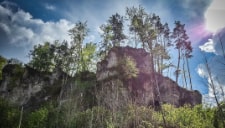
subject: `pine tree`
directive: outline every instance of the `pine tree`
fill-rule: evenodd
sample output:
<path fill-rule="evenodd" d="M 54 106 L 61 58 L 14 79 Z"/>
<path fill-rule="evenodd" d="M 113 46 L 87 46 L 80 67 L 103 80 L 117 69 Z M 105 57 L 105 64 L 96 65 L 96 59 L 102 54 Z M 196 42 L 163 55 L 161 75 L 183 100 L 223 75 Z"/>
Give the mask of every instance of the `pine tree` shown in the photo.
<path fill-rule="evenodd" d="M 174 40 L 175 45 L 175 49 L 177 49 L 178 53 L 177 67 L 175 73 L 176 78 L 176 82 L 178 82 L 178 78 L 181 71 L 180 68 L 180 63 L 182 55 L 182 53 L 185 49 L 185 44 L 186 44 L 188 39 L 188 35 L 186 34 L 186 30 L 184 29 L 185 25 L 186 24 L 181 24 L 180 21 L 175 21 L 175 28 L 173 30 L 172 37 Z"/>

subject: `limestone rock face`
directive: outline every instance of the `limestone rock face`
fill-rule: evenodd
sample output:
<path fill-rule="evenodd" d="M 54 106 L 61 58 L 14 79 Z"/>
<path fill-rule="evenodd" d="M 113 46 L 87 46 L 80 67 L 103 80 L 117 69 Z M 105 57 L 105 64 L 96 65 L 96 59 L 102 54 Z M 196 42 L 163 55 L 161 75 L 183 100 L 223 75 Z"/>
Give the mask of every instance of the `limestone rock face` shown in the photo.
<path fill-rule="evenodd" d="M 150 55 L 143 49 L 137 49 L 129 47 L 113 47 L 109 52 L 105 59 L 97 64 L 97 72 L 96 76 L 100 86 L 98 99 L 105 105 L 111 108 L 116 108 L 129 103 L 133 103 L 141 105 L 149 106 L 149 105 L 153 106 L 157 106 L 161 103 L 167 103 L 172 104 L 178 107 L 183 105 L 188 104 L 192 105 L 201 104 L 201 100 L 202 98 L 201 94 L 197 91 L 191 91 L 178 86 L 178 84 L 169 78 L 165 77 L 160 74 L 153 72 L 152 64 Z M 125 68 L 119 68 L 122 66 L 120 62 L 126 59 L 127 57 L 132 58 L 134 64 L 138 71 L 137 76 L 130 78 L 124 78 L 122 74 L 128 70 L 129 70 L 129 67 Z M 126 71 L 121 71 L 121 69 L 124 70 Z"/>
<path fill-rule="evenodd" d="M 38 107 L 41 103 L 48 102 L 48 101 L 53 99 L 57 100 L 58 99 L 60 95 L 65 97 L 65 95 L 67 91 L 66 87 L 68 87 L 73 83 L 69 81 L 71 78 L 64 73 L 63 72 L 59 70 L 55 71 L 52 73 L 40 72 L 29 67 L 28 66 L 22 67 L 16 64 L 8 64 L 3 68 L 2 73 L 3 78 L 0 82 L 0 97 L 5 99 L 11 102 L 12 103 L 19 105 L 23 105 L 25 107 Z M 64 80 L 66 76 L 67 76 L 67 81 L 65 84 Z"/>
<path fill-rule="evenodd" d="M 152 70 L 151 68 L 152 66 L 149 54 L 143 49 L 136 49 L 129 47 L 124 48 L 120 47 L 114 47 L 116 48 L 112 48 L 108 54 L 108 56 L 101 62 L 97 64 L 97 80 L 99 81 L 110 78 L 111 77 L 119 75 L 118 72 L 119 74 L 118 70 L 113 70 L 116 68 L 119 66 L 120 66 L 120 61 L 126 58 L 126 57 L 130 57 L 134 59 L 135 59 L 135 63 L 137 68 L 138 68 L 140 74 L 151 74 Z"/>

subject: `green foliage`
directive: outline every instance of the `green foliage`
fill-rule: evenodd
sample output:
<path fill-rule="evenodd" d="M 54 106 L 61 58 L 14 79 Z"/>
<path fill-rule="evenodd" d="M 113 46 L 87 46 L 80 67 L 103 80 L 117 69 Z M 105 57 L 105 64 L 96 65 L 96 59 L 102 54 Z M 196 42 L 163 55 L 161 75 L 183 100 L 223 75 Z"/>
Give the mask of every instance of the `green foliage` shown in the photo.
<path fill-rule="evenodd" d="M 38 108 L 40 109 L 34 111 L 27 115 L 29 116 L 25 117 L 27 118 L 26 121 L 27 121 L 26 123 L 26 127 L 29 128 L 46 128 L 48 115 L 49 111 L 47 108 L 43 107 L 42 108 Z"/>
<path fill-rule="evenodd" d="M 72 122 L 71 128 L 72 127 L 76 128 L 81 127 L 91 127 L 95 128 L 102 127 L 112 128 L 119 127 L 117 128 L 125 127 L 125 128 L 129 127 L 146 128 L 162 127 L 185 128 L 194 128 L 198 127 L 203 128 L 213 128 L 213 114 L 214 110 L 212 109 L 206 108 L 202 108 L 202 106 L 197 106 L 193 108 L 186 106 L 179 108 L 174 108 L 173 106 L 169 105 L 165 105 L 164 104 L 163 109 L 165 113 L 166 122 L 166 126 L 162 120 L 162 116 L 161 112 L 154 111 L 154 109 L 141 106 L 130 105 L 126 107 L 121 111 L 121 110 L 114 112 L 111 111 L 101 107 L 93 107 L 92 109 L 88 109 L 85 111 L 76 113 L 76 114 Z"/>
<path fill-rule="evenodd" d="M 124 117 L 123 126 L 126 127 L 138 127 L 143 128 L 141 127 L 148 128 L 152 128 L 153 126 L 158 127 L 158 124 L 157 123 L 159 122 L 157 118 L 153 117 L 156 115 L 154 115 L 155 111 L 151 108 L 149 108 L 142 106 L 129 105 L 126 110 L 126 112 L 125 110 L 126 116 Z"/>
<path fill-rule="evenodd" d="M 44 71 L 49 72 L 53 70 L 54 66 L 53 57 L 54 59 L 54 49 L 53 49 L 51 44 L 49 42 L 45 42 L 43 45 L 39 44 L 40 45 L 35 45 L 33 50 L 31 52 L 30 50 L 30 55 L 32 58 L 32 59 L 29 64 L 29 65 L 35 69 L 39 70 L 40 71 Z"/>
<path fill-rule="evenodd" d="M 84 72 L 77 73 L 75 76 L 76 80 L 75 78 L 76 85 L 79 87 L 77 88 L 83 90 L 91 87 L 95 85 L 96 83 L 96 77 L 94 73 L 88 71 L 84 71 Z"/>
<path fill-rule="evenodd" d="M 68 74 L 73 75 L 77 72 L 86 71 L 95 71 L 96 69 L 96 61 L 94 60 L 96 49 L 96 45 L 93 43 L 88 43 L 83 47 L 82 48 L 82 44 L 73 44 L 70 48 L 67 42 L 65 41 L 60 44 L 56 40 L 55 43 L 51 44 L 47 42 L 43 45 L 39 44 L 38 46 L 34 46 L 34 48 L 31 52 L 30 54 L 32 58 L 32 59 L 29 63 L 30 66 L 40 71 L 51 72 L 56 68 L 60 68 L 65 72 Z"/>
<path fill-rule="evenodd" d="M 193 107 L 187 105 L 183 107 L 176 108 L 171 105 L 163 105 L 161 111 L 155 111 L 152 107 L 139 106 L 132 104 L 125 106 L 121 109 L 116 111 L 113 111 L 107 108 L 100 106 L 96 106 L 88 108 L 84 110 L 80 110 L 76 107 L 70 106 L 75 104 L 67 104 L 68 106 L 63 105 L 60 107 L 57 105 L 47 104 L 42 107 L 32 111 L 25 111 L 23 115 L 22 128 L 54 128 L 58 127 L 75 128 L 86 128 L 90 127 L 95 128 L 127 128 L 131 127 L 142 128 L 162 128 L 164 127 L 173 128 L 223 128 L 223 115 L 218 113 L 218 108 L 205 108 L 200 105 Z M 0 102 L 0 121 L 1 127 L 8 128 L 18 127 L 20 116 L 20 110 L 7 102 L 1 99 Z M 165 118 L 165 125 L 162 118 L 162 117 L 163 115 Z M 69 110 L 68 107 L 74 107 L 73 110 Z"/>
<path fill-rule="evenodd" d="M 90 127 L 97 128 L 107 128 L 108 124 L 109 126 L 110 118 L 110 111 L 106 109 L 103 107 L 93 107 L 92 109 L 88 109 L 85 111 L 76 113 L 75 117 L 73 119 L 72 123 L 71 128 L 86 128 Z"/>
<path fill-rule="evenodd" d="M 84 63 L 83 52 L 83 48 L 84 40 L 88 33 L 87 22 L 77 22 L 73 28 L 69 30 L 69 35 L 71 36 L 72 42 L 71 41 L 70 56 L 72 65 L 70 65 L 74 67 L 74 71 L 77 72 L 84 71 L 85 69 L 85 65 L 83 65 Z M 72 75 L 74 75 L 73 73 Z"/>
<path fill-rule="evenodd" d="M 125 57 L 124 59 L 120 60 L 119 65 L 118 63 L 120 69 L 121 67 L 122 69 L 118 71 L 122 71 L 121 74 L 123 77 L 123 78 L 128 79 L 137 77 L 137 76 L 139 72 L 138 67 L 137 69 L 136 64 L 133 58 L 129 56 Z"/>
<path fill-rule="evenodd" d="M 204 128 L 210 128 L 214 127 L 213 124 L 213 110 L 208 109 L 206 108 L 202 108 L 202 106 L 200 105 L 193 108 L 189 106 L 186 106 L 178 108 L 174 108 L 173 106 L 169 105 L 164 105 L 163 108 L 165 114 L 166 124 L 169 127 L 186 128 L 197 128 L 195 127 Z M 162 120 L 162 117 L 159 118 Z"/>
<path fill-rule="evenodd" d="M 6 65 L 7 61 L 4 57 L 0 56 L 0 81 L 2 78 L 2 70 L 5 65 Z"/>
<path fill-rule="evenodd" d="M 16 64 L 10 64 L 6 65 L 9 70 L 13 70 L 8 72 L 12 73 L 9 75 L 11 75 L 9 80 L 8 89 L 9 90 L 13 89 L 14 87 L 19 86 L 20 82 L 21 79 L 24 73 L 24 67 L 22 65 Z"/>
<path fill-rule="evenodd" d="M 126 37 L 124 33 L 123 32 L 123 16 L 120 16 L 117 12 L 116 14 L 111 16 L 108 21 L 109 25 L 111 26 L 112 34 L 112 39 L 111 37 L 112 45 L 115 46 L 120 46 L 121 41 L 125 39 Z"/>
<path fill-rule="evenodd" d="M 5 100 L 1 98 L 0 99 L 0 127 L 3 128 L 13 128 L 18 126 L 19 122 L 19 117 L 20 113 L 18 109 L 16 107 Z"/>
<path fill-rule="evenodd" d="M 225 126 L 225 103 L 223 102 L 219 104 L 220 106 L 216 108 L 214 114 L 213 123 L 216 128 L 221 128 Z"/>
<path fill-rule="evenodd" d="M 153 13 L 148 14 L 143 7 L 139 6 L 139 8 L 134 7 L 126 9 L 126 14 L 128 17 L 129 22 L 130 20 L 129 28 L 130 32 L 132 32 L 134 36 L 135 47 L 141 47 L 139 46 L 140 42 L 143 48 L 150 53 L 151 60 L 149 61 L 152 63 L 151 70 L 156 71 L 161 74 L 163 73 L 163 69 L 165 69 L 166 62 L 164 60 L 168 61 L 170 58 L 169 54 L 167 49 L 168 49 L 170 42 L 170 38 L 171 38 L 170 34 L 170 30 L 167 23 L 163 24 L 162 23 L 160 17 Z"/>
<path fill-rule="evenodd" d="M 112 29 L 111 25 L 107 24 L 106 25 L 104 24 L 100 26 L 100 29 L 102 32 L 101 36 L 102 40 L 100 43 L 98 54 L 98 57 L 99 55 L 100 59 L 104 59 L 108 52 L 112 47 L 113 46 L 111 41 L 112 39 L 112 35 L 113 37 L 112 33 Z"/>
<path fill-rule="evenodd" d="M 75 82 L 76 88 L 74 93 L 77 93 L 74 95 L 80 94 L 79 98 L 79 102 L 80 101 L 78 105 L 80 105 L 79 108 L 83 108 L 85 109 L 90 108 L 90 107 L 95 105 L 96 101 L 96 96 L 95 98 L 94 92 L 93 92 L 96 85 L 96 77 L 95 73 L 94 73 L 87 71 L 83 71 L 85 72 L 81 72 L 75 75 Z"/>
<path fill-rule="evenodd" d="M 87 43 L 83 49 L 82 52 L 83 50 L 82 55 L 83 61 L 79 63 L 83 63 L 81 64 L 83 69 L 81 70 L 84 71 L 94 71 L 96 70 L 95 65 L 95 61 L 94 59 L 96 51 L 96 45 L 94 43 L 90 42 L 91 43 Z"/>
<path fill-rule="evenodd" d="M 115 46 L 120 46 L 123 40 L 127 38 L 125 34 L 124 35 L 123 30 L 124 24 L 123 26 L 124 18 L 124 17 L 119 15 L 117 12 L 116 14 L 112 15 L 109 19 L 107 23 L 100 26 L 100 28 L 102 32 L 101 36 L 102 38 L 102 42 L 101 40 L 100 45 L 98 55 L 101 59 L 105 59 L 104 58 L 107 54 L 110 49 Z"/>

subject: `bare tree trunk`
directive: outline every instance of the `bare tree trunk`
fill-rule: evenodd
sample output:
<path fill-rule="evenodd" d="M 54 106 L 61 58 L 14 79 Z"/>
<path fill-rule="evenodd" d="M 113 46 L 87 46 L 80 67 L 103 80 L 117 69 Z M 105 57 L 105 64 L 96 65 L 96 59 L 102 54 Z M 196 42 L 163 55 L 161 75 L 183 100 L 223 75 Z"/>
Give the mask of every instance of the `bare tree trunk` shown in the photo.
<path fill-rule="evenodd" d="M 216 95 L 216 91 L 214 82 L 212 76 L 208 63 L 207 59 L 205 58 L 206 67 L 209 77 L 209 79 L 211 83 L 209 83 L 210 87 L 212 88 L 215 99 L 218 107 L 220 107 L 220 105 L 218 99 Z"/>
<path fill-rule="evenodd" d="M 181 57 L 180 53 L 180 49 L 178 49 L 178 61 L 177 68 L 175 74 L 176 72 L 176 83 L 178 83 L 179 72 L 180 64 L 180 57 L 181 59 L 180 55 Z"/>
<path fill-rule="evenodd" d="M 23 106 L 21 107 L 20 118 L 18 128 L 20 128 L 22 123 L 23 113 Z"/>
<path fill-rule="evenodd" d="M 136 37 L 137 39 L 136 35 L 137 37 L 136 31 L 134 35 L 135 37 L 134 41 L 135 39 L 135 48 L 137 48 L 138 44 L 137 45 L 137 41 Z"/>
<path fill-rule="evenodd" d="M 157 93 L 159 101 L 160 112 L 162 115 L 163 120 L 164 128 L 168 128 L 167 127 L 165 116 L 164 110 L 162 109 L 162 105 L 161 94 L 159 88 L 158 81 L 154 74 L 153 73 L 154 78 L 153 76 L 154 80 L 154 82 L 156 86 L 156 88 L 158 95 Z"/>
<path fill-rule="evenodd" d="M 185 61 L 184 57 L 182 57 L 183 59 L 183 74 L 185 83 L 185 87 L 187 90 L 187 81 L 186 74 L 185 65 Z"/>
<path fill-rule="evenodd" d="M 209 77 L 209 79 L 211 83 L 209 83 L 209 86 L 212 88 L 214 97 L 216 101 L 217 106 L 219 110 L 219 113 L 222 114 L 223 120 L 222 118 L 223 127 L 225 128 L 225 125 L 223 112 L 222 107 L 221 107 L 219 102 L 218 99 L 217 95 L 216 94 L 216 88 L 213 80 L 211 71 L 207 60 L 205 56 L 205 63 L 206 67 Z"/>
<path fill-rule="evenodd" d="M 154 63 L 154 55 L 152 46 L 152 42 L 149 42 L 148 44 L 150 51 L 150 62 L 151 60 L 150 64 L 151 62 L 151 68 L 153 74 L 155 72 Z"/>
<path fill-rule="evenodd" d="M 189 79 L 190 86 L 190 90 L 193 90 L 192 79 L 191 80 L 190 68 L 188 58 L 186 56 L 186 62 L 188 71 Z"/>

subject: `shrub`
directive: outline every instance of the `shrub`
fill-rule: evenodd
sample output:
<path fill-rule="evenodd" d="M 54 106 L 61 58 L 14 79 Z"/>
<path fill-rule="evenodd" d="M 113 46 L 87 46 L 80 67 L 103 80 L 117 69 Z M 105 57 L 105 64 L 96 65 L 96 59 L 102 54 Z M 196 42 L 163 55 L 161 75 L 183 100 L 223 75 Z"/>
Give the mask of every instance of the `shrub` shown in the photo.
<path fill-rule="evenodd" d="M 15 107 L 8 102 L 0 98 L 0 127 L 3 128 L 14 128 L 14 127 L 16 128 L 19 124 L 19 119 L 20 113 L 19 109 Z"/>
<path fill-rule="evenodd" d="M 44 107 L 41 108 L 35 111 L 30 113 L 30 114 L 27 115 L 26 122 L 26 127 L 31 128 L 46 128 L 48 113 L 48 109 Z"/>

